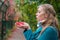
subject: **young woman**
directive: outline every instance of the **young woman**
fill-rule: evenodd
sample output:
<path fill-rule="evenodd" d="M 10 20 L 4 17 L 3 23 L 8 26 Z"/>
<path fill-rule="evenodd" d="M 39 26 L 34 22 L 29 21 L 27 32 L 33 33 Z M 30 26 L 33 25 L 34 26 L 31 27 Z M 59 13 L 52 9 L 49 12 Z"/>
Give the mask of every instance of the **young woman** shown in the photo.
<path fill-rule="evenodd" d="M 58 29 L 57 31 L 58 26 L 58 22 L 56 17 L 56 13 L 52 5 L 48 4 L 43 4 L 38 6 L 38 10 L 36 14 L 36 18 L 38 23 L 37 22 L 37 27 L 38 27 L 36 31 L 33 33 L 29 25 L 29 24 L 24 22 L 24 25 L 20 26 L 21 25 L 16 25 L 17 27 L 24 28 L 26 30 L 23 32 L 26 39 L 27 40 L 58 40 Z"/>

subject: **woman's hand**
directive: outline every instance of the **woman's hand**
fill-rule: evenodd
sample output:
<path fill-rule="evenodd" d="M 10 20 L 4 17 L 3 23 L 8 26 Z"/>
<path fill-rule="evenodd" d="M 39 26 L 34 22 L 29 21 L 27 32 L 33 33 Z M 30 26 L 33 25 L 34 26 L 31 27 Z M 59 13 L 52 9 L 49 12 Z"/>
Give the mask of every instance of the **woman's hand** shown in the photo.
<path fill-rule="evenodd" d="M 19 28 L 28 29 L 26 30 L 30 29 L 30 27 L 28 23 L 24 22 L 16 22 L 15 25 L 18 29 Z"/>

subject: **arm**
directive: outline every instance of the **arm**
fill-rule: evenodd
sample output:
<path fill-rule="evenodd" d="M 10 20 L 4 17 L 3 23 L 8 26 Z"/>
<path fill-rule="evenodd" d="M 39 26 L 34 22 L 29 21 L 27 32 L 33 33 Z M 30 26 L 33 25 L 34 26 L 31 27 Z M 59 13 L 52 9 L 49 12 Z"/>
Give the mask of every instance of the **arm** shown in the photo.
<path fill-rule="evenodd" d="M 35 39 L 38 35 L 42 29 L 42 27 L 38 28 L 36 28 L 38 29 L 34 32 L 33 33 L 31 29 L 30 29 L 24 32 L 24 35 L 27 40 L 31 39 L 29 40 L 35 40 Z"/>
<path fill-rule="evenodd" d="M 33 33 L 31 29 L 28 30 L 24 32 L 24 37 L 25 35 L 26 40 L 29 40 Z"/>

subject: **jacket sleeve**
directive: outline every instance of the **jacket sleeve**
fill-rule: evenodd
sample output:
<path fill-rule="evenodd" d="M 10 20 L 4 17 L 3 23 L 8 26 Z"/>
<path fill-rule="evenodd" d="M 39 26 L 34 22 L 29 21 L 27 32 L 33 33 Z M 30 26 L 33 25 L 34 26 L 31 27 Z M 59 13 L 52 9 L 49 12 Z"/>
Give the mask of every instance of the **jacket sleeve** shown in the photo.
<path fill-rule="evenodd" d="M 31 36 L 33 33 L 31 29 L 28 30 L 24 32 L 24 37 L 25 35 L 26 40 L 29 40 Z"/>
<path fill-rule="evenodd" d="M 38 29 L 34 32 L 33 33 L 31 29 L 30 29 L 26 31 L 23 33 L 26 39 L 27 40 L 35 40 L 38 35 L 42 29 L 40 26 L 39 28 L 36 28 Z"/>
<path fill-rule="evenodd" d="M 51 28 L 47 28 L 44 32 L 45 33 L 43 33 L 36 39 L 41 40 L 58 40 L 57 33 L 57 31 L 56 30 Z"/>

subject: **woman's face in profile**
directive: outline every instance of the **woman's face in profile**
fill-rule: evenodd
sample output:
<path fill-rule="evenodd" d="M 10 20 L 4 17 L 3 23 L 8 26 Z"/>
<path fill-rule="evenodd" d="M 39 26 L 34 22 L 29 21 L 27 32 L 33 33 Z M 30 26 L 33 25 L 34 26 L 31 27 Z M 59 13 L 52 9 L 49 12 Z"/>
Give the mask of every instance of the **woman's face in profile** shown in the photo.
<path fill-rule="evenodd" d="M 41 21 L 47 19 L 44 17 L 47 17 L 46 13 L 43 8 L 44 7 L 39 7 L 37 11 L 36 16 L 37 21 Z"/>

